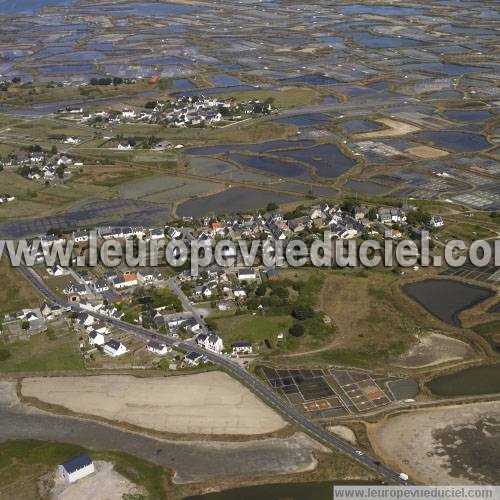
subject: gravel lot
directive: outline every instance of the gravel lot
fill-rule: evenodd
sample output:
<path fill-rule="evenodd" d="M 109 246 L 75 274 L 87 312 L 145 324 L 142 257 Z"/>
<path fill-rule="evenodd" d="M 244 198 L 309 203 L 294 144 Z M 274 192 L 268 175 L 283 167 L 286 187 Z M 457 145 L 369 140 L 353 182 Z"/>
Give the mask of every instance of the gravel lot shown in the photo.
<path fill-rule="evenodd" d="M 69 484 L 56 473 L 54 489 L 52 491 L 52 498 L 55 500 L 79 500 L 83 499 L 102 500 L 122 500 L 124 495 L 132 495 L 140 493 L 137 487 L 127 479 L 118 473 L 113 468 L 113 464 L 107 462 L 97 461 L 94 464 L 96 469 L 95 473 L 83 478 L 75 483 Z"/>
<path fill-rule="evenodd" d="M 221 371 L 200 374 L 159 378 L 140 378 L 116 375 L 75 377 L 47 377 L 24 379 L 22 385 L 22 394 L 29 397 L 34 397 L 44 402 L 61 406 L 80 414 L 100 416 L 109 420 L 125 422 L 143 428 L 172 433 L 227 435 L 253 435 L 269 433 L 282 428 L 287 424 L 282 418 L 263 403 L 245 387 Z"/>

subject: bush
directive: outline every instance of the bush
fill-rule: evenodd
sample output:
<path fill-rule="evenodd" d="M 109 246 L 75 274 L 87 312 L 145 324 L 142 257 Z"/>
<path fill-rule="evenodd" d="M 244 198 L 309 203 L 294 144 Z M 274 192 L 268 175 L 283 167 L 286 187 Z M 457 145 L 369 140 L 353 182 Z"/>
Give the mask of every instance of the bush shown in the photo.
<path fill-rule="evenodd" d="M 292 313 L 294 317 L 298 320 L 303 320 L 314 317 L 314 311 L 311 306 L 303 305 L 298 305 L 293 309 Z"/>
<path fill-rule="evenodd" d="M 291 326 L 288 333 L 294 337 L 300 337 L 304 335 L 305 331 L 305 329 L 303 325 L 299 323 L 296 323 Z"/>

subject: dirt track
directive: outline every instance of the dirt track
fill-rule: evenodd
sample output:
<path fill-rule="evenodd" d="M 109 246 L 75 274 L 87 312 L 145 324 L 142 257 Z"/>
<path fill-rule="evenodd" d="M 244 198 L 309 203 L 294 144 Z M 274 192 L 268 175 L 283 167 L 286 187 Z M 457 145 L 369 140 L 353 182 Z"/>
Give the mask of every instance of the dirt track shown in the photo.
<path fill-rule="evenodd" d="M 265 405 L 245 387 L 221 372 L 210 372 L 201 374 L 160 378 L 140 378 L 114 375 L 78 377 L 49 377 L 24 379 L 22 383 L 22 395 L 30 397 L 34 397 L 45 403 L 62 406 L 76 413 L 97 416 L 113 421 L 117 421 L 148 429 L 164 432 L 188 434 L 238 435 L 254 435 L 270 433 L 285 427 L 286 423 L 280 416 Z"/>

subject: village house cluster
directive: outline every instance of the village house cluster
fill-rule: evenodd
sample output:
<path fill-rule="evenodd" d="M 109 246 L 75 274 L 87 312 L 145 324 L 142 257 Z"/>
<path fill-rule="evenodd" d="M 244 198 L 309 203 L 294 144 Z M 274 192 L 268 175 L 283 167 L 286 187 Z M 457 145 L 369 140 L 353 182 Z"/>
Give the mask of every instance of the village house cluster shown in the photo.
<path fill-rule="evenodd" d="M 272 101 L 251 100 L 244 102 L 237 102 L 234 98 L 222 99 L 201 95 L 197 96 L 182 96 L 174 100 L 164 101 L 154 101 L 146 103 L 145 108 L 128 108 L 121 110 L 104 110 L 86 113 L 80 108 L 67 108 L 66 113 L 70 115 L 81 115 L 81 122 L 89 124 L 107 123 L 111 124 L 130 123 L 146 123 L 163 124 L 170 127 L 198 127 L 214 125 L 224 121 L 230 121 L 241 120 L 251 115 L 268 114 L 273 111 Z"/>
<path fill-rule="evenodd" d="M 68 310 L 45 303 L 41 307 L 22 311 L 13 317 L 6 318 L 4 323 L 20 324 L 27 335 L 43 331 L 49 322 L 58 320 L 76 304 L 79 312 L 74 320 L 85 340 L 81 347 L 88 345 L 90 351 L 97 350 L 110 357 L 117 358 L 129 352 L 127 338 L 116 335 L 103 318 L 134 322 L 152 330 L 193 343 L 208 353 L 226 354 L 235 357 L 255 355 L 255 346 L 243 338 L 227 347 L 215 331 L 211 331 L 190 312 L 182 312 L 181 301 L 176 308 L 170 299 L 150 305 L 151 297 L 160 296 L 166 291 L 167 297 L 176 297 L 170 288 L 173 279 L 190 303 L 225 311 L 247 308 L 264 276 L 269 283 L 281 279 L 276 268 L 263 268 L 257 261 L 254 267 L 235 266 L 228 268 L 213 264 L 194 276 L 187 269 L 168 279 L 158 267 L 76 268 L 56 264 L 44 269 L 48 277 L 66 279 L 59 291 L 68 298 Z M 260 240 L 271 246 L 277 242 L 300 238 L 306 241 L 317 239 L 327 230 L 331 232 L 333 239 L 348 239 L 378 236 L 382 238 L 399 238 L 405 233 L 409 235 L 422 229 L 439 228 L 444 224 L 442 217 L 425 213 L 414 206 L 406 204 L 400 207 L 367 207 L 346 202 L 341 206 L 320 203 L 309 207 L 300 206 L 289 212 L 283 212 L 271 203 L 266 211 L 242 215 L 194 218 L 187 217 L 163 227 L 100 227 L 96 231 L 80 230 L 65 234 L 48 234 L 40 237 L 39 263 L 44 262 L 44 253 L 55 245 L 63 245 L 71 240 L 79 249 L 85 249 L 94 237 L 99 245 L 108 240 L 163 241 L 182 240 L 188 248 L 194 241 L 202 245 L 213 245 L 218 239 L 239 240 Z M 150 354 L 161 357 L 170 353 L 173 349 L 160 341 L 148 341 L 145 347 Z M 210 357 L 197 351 L 188 353 L 182 360 L 182 366 L 195 366 L 208 361 Z"/>
<path fill-rule="evenodd" d="M 37 147 L 37 151 L 27 152 L 22 152 L 10 155 L 6 158 L 0 161 L 0 169 L 10 169 L 14 170 L 20 175 L 30 180 L 48 182 L 50 183 L 55 181 L 69 178 L 71 174 L 71 168 L 76 169 L 84 167 L 83 161 L 74 161 L 70 156 L 65 154 L 45 152 Z M 5 201 L 12 201 L 4 196 L 0 198 Z"/>

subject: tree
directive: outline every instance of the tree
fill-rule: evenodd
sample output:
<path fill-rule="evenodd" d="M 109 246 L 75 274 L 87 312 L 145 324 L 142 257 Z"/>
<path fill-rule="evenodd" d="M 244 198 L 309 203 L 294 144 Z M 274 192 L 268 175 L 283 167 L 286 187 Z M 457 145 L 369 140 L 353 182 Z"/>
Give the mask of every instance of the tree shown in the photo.
<path fill-rule="evenodd" d="M 261 283 L 255 290 L 255 295 L 259 297 L 263 297 L 266 294 L 267 290 L 267 286 L 263 283 Z"/>
<path fill-rule="evenodd" d="M 273 290 L 273 294 L 282 299 L 288 299 L 289 295 L 289 293 L 288 289 L 282 286 L 278 287 L 277 287 Z"/>
<path fill-rule="evenodd" d="M 278 210 L 279 206 L 274 202 L 269 202 L 266 208 L 266 209 L 268 212 L 272 212 L 273 211 Z"/>
<path fill-rule="evenodd" d="M 29 330 L 30 326 L 30 325 L 29 321 L 23 321 L 21 325 L 21 328 L 26 331 Z"/>
<path fill-rule="evenodd" d="M 152 324 L 151 317 L 146 313 L 142 315 L 142 326 L 147 329 L 151 328 Z"/>
<path fill-rule="evenodd" d="M 292 315 L 297 319 L 300 321 L 313 317 L 314 313 L 314 311 L 310 306 L 304 305 L 297 305 L 293 310 Z"/>
<path fill-rule="evenodd" d="M 377 209 L 373 207 L 369 209 L 367 216 L 370 221 L 374 221 L 377 217 Z"/>
<path fill-rule="evenodd" d="M 51 153 L 52 155 L 56 155 L 58 153 L 58 149 L 56 145 L 53 145 L 51 149 Z"/>
<path fill-rule="evenodd" d="M 290 327 L 289 332 L 289 334 L 295 337 L 300 337 L 304 335 L 305 331 L 305 329 L 303 325 L 299 323 L 295 323 Z"/>
<path fill-rule="evenodd" d="M 408 212 L 407 216 L 407 220 L 409 224 L 414 225 L 425 225 L 429 224 L 431 217 L 430 213 L 424 212 L 420 207 L 416 210 Z"/>
<path fill-rule="evenodd" d="M 351 198 L 345 199 L 341 206 L 341 209 L 346 212 L 351 213 L 352 213 L 357 204 L 356 200 Z"/>
<path fill-rule="evenodd" d="M 65 168 L 64 165 L 61 165 L 56 168 L 56 173 L 59 179 L 63 179 L 64 177 Z"/>

